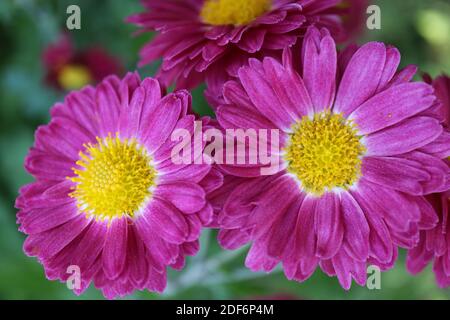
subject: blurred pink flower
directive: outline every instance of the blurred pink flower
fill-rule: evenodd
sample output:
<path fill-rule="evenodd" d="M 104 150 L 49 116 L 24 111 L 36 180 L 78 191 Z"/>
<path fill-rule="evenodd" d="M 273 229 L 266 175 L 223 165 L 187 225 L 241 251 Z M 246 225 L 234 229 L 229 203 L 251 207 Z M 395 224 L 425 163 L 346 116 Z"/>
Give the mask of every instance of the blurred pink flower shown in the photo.
<path fill-rule="evenodd" d="M 120 75 L 123 71 L 123 67 L 119 59 L 111 55 L 102 48 L 97 46 L 89 48 L 85 50 L 76 50 L 69 35 L 65 33 L 61 35 L 60 39 L 55 43 L 51 44 L 43 51 L 42 58 L 46 73 L 45 79 L 46 83 L 58 89 L 66 91 L 79 89 L 88 84 L 95 84 L 99 82 L 108 75 Z"/>

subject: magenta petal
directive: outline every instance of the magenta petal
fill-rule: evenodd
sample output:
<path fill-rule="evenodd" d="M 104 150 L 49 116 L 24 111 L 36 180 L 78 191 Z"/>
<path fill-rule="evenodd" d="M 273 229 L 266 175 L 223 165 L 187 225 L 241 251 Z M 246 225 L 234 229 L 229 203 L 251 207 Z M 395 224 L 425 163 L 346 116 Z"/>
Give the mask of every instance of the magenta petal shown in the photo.
<path fill-rule="evenodd" d="M 271 82 L 279 80 L 276 77 L 268 79 L 262 74 L 253 68 L 251 67 L 242 67 L 239 71 L 239 77 L 248 95 L 253 103 L 260 112 L 271 120 L 278 127 L 284 130 L 288 130 L 295 121 L 281 103 L 272 89 Z M 256 60 L 255 63 L 259 63 Z"/>
<path fill-rule="evenodd" d="M 73 117 L 78 123 L 82 127 L 86 129 L 90 134 L 94 135 L 98 134 L 99 126 L 98 120 L 96 120 L 95 112 L 96 106 L 95 108 L 94 94 L 90 91 L 95 89 L 89 88 L 92 90 L 87 90 L 85 89 L 80 92 L 73 92 L 68 95 L 65 100 L 65 105 L 58 105 L 70 110 L 72 114 L 68 117 Z M 52 109 L 52 117 L 56 117 L 55 111 L 56 109 Z M 68 115 L 63 115 L 66 117 Z"/>
<path fill-rule="evenodd" d="M 40 126 L 35 134 L 36 138 L 35 146 L 39 149 L 43 149 L 50 152 L 54 155 L 59 157 L 63 157 L 74 162 L 79 159 L 79 153 L 85 143 L 91 142 L 95 142 L 95 137 L 92 135 L 84 128 L 79 125 L 74 121 L 68 118 L 56 118 L 47 126 Z"/>
<path fill-rule="evenodd" d="M 161 265 L 168 265 L 174 263 L 179 253 L 177 245 L 166 242 L 161 235 L 155 232 L 154 223 L 153 221 L 149 221 L 149 218 L 145 216 L 147 215 L 151 216 L 149 209 L 146 214 L 137 219 L 135 223 L 138 234 L 144 243 L 146 248 L 150 253 L 153 259 Z M 177 230 L 173 226 L 163 235 L 167 238 L 178 239 L 178 242 L 182 242 L 181 238 L 185 238 L 184 233 L 183 236 L 177 235 Z M 171 224 L 170 217 L 167 217 L 166 222 Z M 162 228 L 161 230 L 166 230 L 166 228 Z M 184 228 L 187 228 L 186 223 Z M 163 219 L 159 219 L 160 222 Z"/>
<path fill-rule="evenodd" d="M 224 99 L 227 104 L 235 105 L 241 107 L 246 107 L 250 109 L 254 109 L 253 104 L 242 86 L 239 82 L 233 81 L 227 81 L 223 86 L 223 93 Z"/>
<path fill-rule="evenodd" d="M 162 98 L 153 111 L 147 118 L 143 119 L 142 128 L 142 141 L 153 153 L 165 142 L 172 132 L 179 118 L 181 110 L 181 101 L 174 93 Z"/>
<path fill-rule="evenodd" d="M 368 157 L 363 160 L 362 169 L 362 174 L 364 178 L 370 181 L 383 186 L 416 195 L 420 195 L 423 194 L 423 188 L 420 182 L 428 180 L 430 176 L 427 172 L 418 168 L 415 162 L 399 158 L 394 158 Z"/>
<path fill-rule="evenodd" d="M 69 176 L 73 176 L 73 172 L 72 169 L 73 163 L 66 158 L 60 157 L 55 156 L 32 149 L 28 155 L 25 160 L 25 167 L 28 172 L 38 179 L 42 179 L 58 181 L 63 181 Z"/>
<path fill-rule="evenodd" d="M 379 92 L 380 91 L 384 89 L 394 76 L 400 63 L 401 57 L 401 55 L 398 49 L 394 47 L 388 47 L 386 51 L 386 61 L 384 69 L 381 77 L 379 86 L 377 91 Z"/>
<path fill-rule="evenodd" d="M 203 188 L 205 193 L 208 194 L 212 193 L 213 191 L 217 190 L 223 185 L 224 181 L 224 175 L 215 167 L 213 167 L 205 178 L 201 181 L 199 185 Z"/>
<path fill-rule="evenodd" d="M 284 253 L 287 249 L 288 244 L 293 237 L 295 237 L 295 224 L 297 220 L 299 211 L 301 204 L 301 197 L 297 201 L 293 201 L 291 205 L 284 214 L 282 218 L 277 219 L 273 224 L 271 228 L 268 232 L 269 233 L 268 242 L 267 252 L 269 256 L 280 259 Z"/>
<path fill-rule="evenodd" d="M 186 237 L 186 241 L 188 242 L 197 241 L 200 237 L 203 225 L 202 222 L 199 217 L 195 214 L 190 214 L 192 215 L 187 215 L 186 214 L 185 219 L 188 225 L 188 232 Z"/>
<path fill-rule="evenodd" d="M 222 229 L 219 231 L 218 240 L 219 244 L 225 249 L 234 250 L 239 248 L 251 240 L 251 234 L 249 231 L 238 229 Z"/>
<path fill-rule="evenodd" d="M 142 110 L 144 105 L 145 97 L 145 91 L 141 86 L 135 90 L 133 94 L 130 103 L 123 109 L 127 108 L 129 110 L 125 110 L 120 114 L 118 129 L 121 135 L 122 136 L 128 138 L 133 136 L 137 134 L 139 130 L 141 118 Z"/>
<path fill-rule="evenodd" d="M 425 245 L 425 241 L 420 241 L 418 246 L 408 251 L 406 263 L 407 269 L 411 274 L 417 274 L 421 272 L 428 264 L 434 256 L 433 252 L 427 250 Z M 425 232 L 422 232 L 420 237 L 425 238 Z"/>
<path fill-rule="evenodd" d="M 343 251 L 333 257 L 332 260 L 333 265 L 340 284 L 345 290 L 349 290 L 351 286 L 352 280 L 352 275 L 356 278 L 361 285 L 365 284 L 366 273 L 365 262 L 360 262 L 354 260 L 350 257 Z"/>
<path fill-rule="evenodd" d="M 348 118 L 354 119 L 357 125 L 359 134 L 369 134 L 397 123 L 423 111 L 430 107 L 435 99 L 431 86 L 424 83 L 407 83 L 392 87 L 376 95 L 357 108 Z"/>
<path fill-rule="evenodd" d="M 199 183 L 209 172 L 211 169 L 210 165 L 204 164 L 191 164 L 189 165 L 173 165 L 168 173 L 163 173 L 160 178 L 162 183 L 173 183 L 179 181 L 188 180 L 195 183 Z"/>
<path fill-rule="evenodd" d="M 387 263 L 391 261 L 394 254 L 394 250 L 389 231 L 384 221 L 374 208 L 370 204 L 369 197 L 366 196 L 365 193 L 360 190 L 357 192 L 352 192 L 352 195 L 357 201 L 364 213 L 370 229 L 369 240 L 370 247 L 369 250 L 369 255 L 375 258 L 382 263 Z"/>
<path fill-rule="evenodd" d="M 96 93 L 96 97 L 97 107 L 96 114 L 99 120 L 101 119 L 99 126 L 101 137 L 105 137 L 109 134 L 113 134 L 117 132 L 119 115 L 120 115 L 120 102 L 116 92 L 113 87 L 112 83 L 109 81 L 103 81 L 97 88 Z"/>
<path fill-rule="evenodd" d="M 154 232 L 158 230 L 158 235 L 166 241 L 171 243 L 180 244 L 185 241 L 188 233 L 188 226 L 182 213 L 171 204 L 161 199 L 153 198 L 150 202 L 143 214 L 136 223 L 141 235 Z M 148 225 L 147 230 L 143 227 L 144 223 Z"/>
<path fill-rule="evenodd" d="M 53 207 L 68 203 L 73 202 L 73 198 L 69 197 L 68 195 L 73 189 L 74 183 L 67 179 L 63 181 L 49 186 L 43 182 L 43 184 L 37 183 L 30 184 L 28 190 L 27 194 L 25 195 L 26 199 L 19 199 L 23 208 L 31 209 L 38 208 L 46 208 Z M 34 194 L 35 191 L 39 194 Z"/>
<path fill-rule="evenodd" d="M 59 278 L 62 280 L 66 280 L 70 273 L 67 273 L 67 268 L 72 265 L 78 266 L 80 269 L 83 286 L 85 289 L 88 285 L 92 278 L 91 272 L 98 270 L 97 266 L 101 266 L 100 260 L 101 254 L 104 244 L 106 233 L 107 223 L 99 221 L 92 221 L 74 240 L 55 255 L 49 259 L 44 259 L 44 264 L 47 270 L 52 270 L 56 273 L 55 278 Z"/>
<path fill-rule="evenodd" d="M 368 155 L 385 156 L 396 155 L 409 152 L 424 146 L 430 143 L 439 137 L 443 131 L 443 129 L 438 120 L 427 117 L 415 117 L 404 121 L 394 126 L 375 133 L 370 135 L 365 138 Z"/>
<path fill-rule="evenodd" d="M 317 205 L 318 200 L 312 197 L 305 197 L 300 208 L 296 225 L 295 244 L 295 253 L 298 258 L 300 258 L 303 256 L 310 257 L 315 255 L 315 250 L 317 241 L 314 230 L 315 224 L 315 209 Z"/>
<path fill-rule="evenodd" d="M 337 93 L 334 110 L 336 112 L 341 112 L 346 116 L 352 112 L 375 93 L 379 85 L 386 59 L 386 48 L 382 43 L 372 42 L 361 47 L 352 57 L 345 70 Z"/>
<path fill-rule="evenodd" d="M 170 136 L 164 143 L 153 155 L 156 163 L 161 163 L 164 161 L 169 161 L 172 165 L 172 152 L 175 146 L 180 146 L 185 146 L 191 142 L 193 142 L 188 140 L 194 140 L 190 137 L 194 134 L 195 122 L 195 115 L 188 115 L 178 120 L 175 126 L 174 130 L 184 130 L 189 135 L 187 137 L 191 138 L 191 139 L 186 139 L 185 143 L 182 145 L 181 144 L 180 140 L 175 139 L 174 141 Z"/>
<path fill-rule="evenodd" d="M 273 270 L 278 263 L 277 260 L 270 258 L 266 253 L 264 246 L 258 242 L 252 244 L 252 246 L 246 258 L 245 263 L 246 267 L 253 271 L 263 271 L 268 272 Z"/>
<path fill-rule="evenodd" d="M 303 77 L 305 84 L 313 103 L 315 112 L 319 112 L 332 107 L 335 95 L 336 85 L 335 78 L 336 80 L 337 56 L 335 42 L 326 29 L 319 30 L 315 28 L 310 28 L 307 32 L 303 44 Z"/>
<path fill-rule="evenodd" d="M 414 65 L 409 65 L 397 73 L 389 83 L 389 86 L 392 86 L 397 85 L 403 83 L 410 82 L 413 78 L 416 73 L 417 73 L 418 67 Z"/>
<path fill-rule="evenodd" d="M 264 42 L 264 39 L 266 34 L 266 30 L 262 29 L 253 29 L 244 33 L 243 37 L 241 39 L 237 44 L 238 47 L 243 50 L 250 53 L 254 53 L 260 50 Z"/>
<path fill-rule="evenodd" d="M 420 216 L 419 227 L 422 229 L 427 230 L 435 227 L 439 220 L 439 218 L 436 211 L 430 203 L 423 197 L 419 197 L 415 196 L 405 195 L 409 202 L 416 205 L 417 209 L 420 213 L 421 217 Z"/>
<path fill-rule="evenodd" d="M 103 269 L 106 275 L 110 279 L 115 279 L 119 276 L 123 269 L 126 261 L 127 249 L 127 235 L 128 225 L 129 221 L 125 218 L 119 218 L 113 220 L 108 227 L 105 243 L 102 254 L 102 259 Z"/>
<path fill-rule="evenodd" d="M 450 263 L 449 261 L 450 259 L 448 255 L 446 256 L 437 257 L 433 266 L 433 272 L 435 273 L 436 277 L 436 281 L 439 287 L 442 288 L 446 288 L 450 286 Z"/>
<path fill-rule="evenodd" d="M 315 212 L 315 231 L 317 238 L 316 256 L 322 259 L 328 259 L 332 257 L 337 253 L 341 246 L 344 233 L 344 228 L 342 224 L 341 210 L 339 200 L 333 193 L 326 193 L 318 200 Z"/>
<path fill-rule="evenodd" d="M 206 203 L 205 198 L 205 193 L 203 189 L 197 184 L 187 181 L 179 181 L 179 182 L 167 184 L 163 184 L 159 185 L 155 192 L 154 196 L 158 196 L 169 201 L 176 207 L 180 210 L 185 213 L 194 213 L 199 211 L 203 208 Z"/>
<path fill-rule="evenodd" d="M 412 225 L 416 223 L 420 220 L 420 212 L 418 212 L 417 207 L 405 197 L 403 193 L 398 192 L 391 189 L 379 186 L 366 181 L 364 181 L 363 187 L 369 191 L 366 194 L 379 213 L 383 215 L 386 223 L 391 229 L 400 232 L 405 232 L 410 231 Z"/>
<path fill-rule="evenodd" d="M 422 181 L 421 184 L 423 188 L 425 194 L 440 192 L 446 192 L 449 188 L 449 166 L 447 162 L 435 157 L 425 153 L 416 151 L 403 155 L 402 157 L 411 161 L 415 162 L 416 166 L 421 169 L 428 173 L 429 177 L 426 181 Z"/>
<path fill-rule="evenodd" d="M 79 216 L 56 228 L 34 235 L 28 237 L 24 244 L 24 250 L 27 255 L 32 256 L 37 256 L 42 259 L 51 257 L 59 252 L 81 233 L 88 225 L 90 221 L 84 215 L 79 215 Z"/>
<path fill-rule="evenodd" d="M 147 276 L 148 269 L 146 257 L 146 248 L 141 238 L 138 234 L 137 228 L 133 225 L 128 228 L 127 241 L 127 252 L 126 256 L 127 266 L 131 280 L 135 282 L 139 287 L 143 287 L 142 286 Z M 161 269 L 163 269 L 162 264 L 159 264 Z"/>
<path fill-rule="evenodd" d="M 362 210 L 357 202 L 348 192 L 341 194 L 341 204 L 343 221 L 345 228 L 343 247 L 350 256 L 359 261 L 364 261 L 367 259 L 369 252 L 369 233 L 370 231 L 369 226 Z"/>
<path fill-rule="evenodd" d="M 71 263 L 80 267 L 82 273 L 88 268 L 93 265 L 101 253 L 105 242 L 107 230 L 107 223 L 105 222 L 93 221 L 87 228 L 81 239 L 79 239 L 76 249 L 72 250 L 71 253 L 72 258 Z"/>
<path fill-rule="evenodd" d="M 209 226 L 213 227 L 214 219 L 214 209 L 212 205 L 208 202 L 197 214 L 199 218 L 204 226 Z"/>
<path fill-rule="evenodd" d="M 21 231 L 31 235 L 46 231 L 63 224 L 73 219 L 79 214 L 77 206 L 74 202 L 69 202 L 56 207 L 31 209 L 24 217 L 20 219 Z"/>
<path fill-rule="evenodd" d="M 281 63 L 270 58 L 264 58 L 263 62 L 263 66 L 266 77 L 269 80 L 273 90 L 279 101 L 281 107 L 283 107 L 289 115 L 291 119 L 296 120 L 301 119 L 303 116 L 312 114 L 313 108 L 313 103 L 308 92 L 307 88 L 303 82 L 302 78 L 294 71 L 290 68 L 286 68 Z"/>
<path fill-rule="evenodd" d="M 296 183 L 291 177 L 285 175 L 279 177 L 272 182 L 271 188 L 264 193 L 262 200 L 251 214 L 249 222 L 251 224 L 255 224 L 255 228 L 253 232 L 253 237 L 257 238 L 266 234 L 270 226 L 278 219 L 285 215 L 292 202 L 300 198 L 301 194 L 300 189 Z"/>
<path fill-rule="evenodd" d="M 162 89 L 158 81 L 154 79 L 150 78 L 146 78 L 141 82 L 141 87 L 144 91 L 145 98 L 143 102 L 143 105 L 141 113 L 139 117 L 139 133 L 142 134 L 146 127 L 145 124 L 150 121 L 152 115 L 155 111 L 156 108 L 159 104 L 162 97 L 161 93 Z M 132 113 L 136 116 L 138 114 Z M 132 121 L 136 121 L 138 119 L 134 118 L 136 119 Z M 139 110 L 134 110 L 135 112 Z"/>
<path fill-rule="evenodd" d="M 270 176 L 269 177 L 265 177 L 253 179 L 249 179 L 241 183 L 236 186 L 230 183 L 231 190 L 227 190 L 223 188 L 218 190 L 229 194 L 226 199 L 221 212 L 218 217 L 219 224 L 222 225 L 225 221 L 231 225 L 241 218 L 249 216 L 254 208 L 255 207 L 254 200 L 258 198 L 265 192 L 268 185 L 276 179 Z"/>
<path fill-rule="evenodd" d="M 434 155 L 434 156 L 442 159 L 443 158 L 450 157 L 450 132 L 446 131 L 444 131 L 438 138 L 429 144 L 421 148 L 421 150 L 425 153 Z"/>
<path fill-rule="evenodd" d="M 248 129 L 276 129 L 275 125 L 260 114 L 254 111 L 242 106 L 236 106 L 231 105 L 227 106 L 223 106 L 218 108 L 216 113 L 218 121 L 223 128 L 228 129 L 240 128 L 245 130 Z"/>

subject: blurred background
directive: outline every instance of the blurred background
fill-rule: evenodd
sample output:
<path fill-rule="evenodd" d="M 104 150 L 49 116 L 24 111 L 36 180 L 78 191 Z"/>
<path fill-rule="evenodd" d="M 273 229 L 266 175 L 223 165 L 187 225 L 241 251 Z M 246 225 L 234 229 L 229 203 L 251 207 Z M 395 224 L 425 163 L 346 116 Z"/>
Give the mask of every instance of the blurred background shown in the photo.
<path fill-rule="evenodd" d="M 123 22 L 126 16 L 142 10 L 138 0 L 126 1 L 110 0 L 102 1 L 80 0 L 0 0 L 0 299 L 102 299 L 102 295 L 92 286 L 82 297 L 77 297 L 61 283 L 46 280 L 42 267 L 34 258 L 26 257 L 22 250 L 24 236 L 16 230 L 14 203 L 19 187 L 33 180 L 23 169 L 23 160 L 33 141 L 33 135 L 38 125 L 48 123 L 49 109 L 54 103 L 63 99 L 65 90 L 84 82 L 93 81 L 93 77 L 108 71 L 122 73 L 126 70 L 136 70 L 139 48 L 152 36 L 148 34 L 131 37 L 136 28 Z M 381 290 L 371 290 L 354 285 L 348 292 L 340 288 L 336 278 L 329 278 L 319 270 L 303 284 L 287 281 L 279 270 L 270 275 L 248 272 L 243 266 L 246 249 L 235 252 L 223 252 L 217 247 L 215 231 L 207 230 L 202 237 L 202 250 L 198 256 L 188 259 L 187 267 L 182 273 L 170 272 L 170 282 L 166 292 L 160 296 L 146 292 L 135 293 L 127 299 L 167 299 L 171 298 L 202 299 L 233 299 L 269 297 L 300 299 L 450 299 L 450 290 L 438 289 L 430 268 L 418 276 L 412 277 L 405 271 L 403 251 L 394 269 L 381 275 Z M 381 7 L 382 30 L 367 30 L 358 42 L 374 40 L 387 42 L 399 48 L 402 54 L 402 65 L 417 64 L 421 70 L 435 76 L 443 72 L 450 74 L 450 0 L 380 0 L 372 2 Z M 74 3 L 81 8 L 81 30 L 67 31 L 65 26 L 68 15 L 65 10 Z M 194 91 L 194 107 L 201 114 L 212 114 L 202 96 L 203 87 Z M 154 74 L 157 64 L 138 70 L 142 76 Z M 61 63 L 57 71 L 46 65 L 46 58 Z M 86 72 L 90 67 L 100 69 L 90 74 Z M 66 39 L 60 36 L 66 30 Z"/>

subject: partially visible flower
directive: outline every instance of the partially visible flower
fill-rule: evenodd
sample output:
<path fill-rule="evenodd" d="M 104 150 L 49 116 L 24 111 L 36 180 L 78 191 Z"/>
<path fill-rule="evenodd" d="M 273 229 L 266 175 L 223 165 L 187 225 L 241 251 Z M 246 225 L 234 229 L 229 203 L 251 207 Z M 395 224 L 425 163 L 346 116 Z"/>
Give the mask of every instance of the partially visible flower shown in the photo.
<path fill-rule="evenodd" d="M 219 168 L 236 179 L 225 178 L 223 188 L 232 187 L 216 219 L 220 227 L 219 242 L 225 249 L 236 249 L 247 243 L 252 243 L 245 265 L 252 270 L 269 272 L 281 262 L 287 278 L 299 281 L 309 278 L 319 265 L 327 275 L 337 276 L 342 287 L 349 289 L 353 278 L 360 285 L 366 284 L 366 266 L 373 264 L 384 270 L 392 268 L 397 258 L 398 248 L 414 248 L 419 240 L 419 231 L 433 228 L 437 222 L 436 213 L 422 195 L 445 190 L 448 167 L 432 150 L 439 148 L 450 149 L 450 143 L 440 122 L 430 112 L 436 101 L 431 85 L 421 82 L 410 82 L 415 71 L 413 66 L 397 72 L 400 61 L 399 50 L 374 41 L 361 47 L 352 46 L 338 55 L 334 40 L 326 29 L 309 28 L 304 40 L 301 55 L 301 66 L 293 66 L 293 55 L 300 55 L 298 51 L 285 50 L 282 63 L 272 58 L 253 59 L 238 71 L 238 80 L 227 82 L 223 89 L 225 104 L 217 108 L 217 118 L 223 129 L 260 129 L 279 130 L 280 149 L 273 164 L 278 164 L 280 168 L 268 175 L 263 162 L 255 164 L 224 164 Z M 268 150 L 273 142 L 272 138 L 263 149 Z"/>
<path fill-rule="evenodd" d="M 342 0 L 332 8 L 328 9 L 326 16 L 329 17 L 334 16 L 337 21 L 341 22 L 343 30 L 340 34 L 345 34 L 345 36 L 338 36 L 337 40 L 341 42 L 353 39 L 358 35 L 362 33 L 363 27 L 365 26 L 366 10 L 369 4 L 369 0 Z M 212 66 L 210 72 L 206 72 L 206 88 L 204 92 L 206 98 L 211 107 L 215 109 L 218 104 L 224 104 L 222 90 L 224 83 L 230 80 L 234 80 L 238 76 L 237 71 L 240 67 L 247 64 L 249 56 L 248 55 L 238 59 L 234 58 L 236 65 L 232 68 L 225 69 L 222 65 Z M 282 50 L 274 50 L 270 51 L 264 51 L 252 55 L 253 57 L 261 60 L 265 57 L 270 56 L 280 60 L 282 55 Z M 297 41 L 294 45 L 293 50 L 301 50 L 302 41 Z M 324 23 L 319 20 L 311 24 L 318 26 Z M 302 33 L 307 29 L 307 25 L 301 27 Z M 324 26 L 329 26 L 325 22 Z M 336 40 L 336 35 L 332 33 Z"/>
<path fill-rule="evenodd" d="M 407 268 L 412 274 L 416 274 L 420 272 L 432 261 L 434 271 L 438 285 L 443 288 L 450 286 L 450 219 L 450 151 L 446 145 L 450 139 L 450 77 L 443 75 L 432 81 L 430 77 L 426 75 L 425 80 L 433 85 L 436 95 L 441 103 L 436 105 L 435 114 L 442 121 L 447 132 L 441 139 L 441 143 L 436 145 L 432 148 L 428 148 L 428 152 L 433 153 L 438 156 L 446 159 L 448 165 L 447 184 L 447 189 L 440 193 L 435 193 L 425 197 L 435 210 L 439 218 L 439 222 L 435 228 L 426 231 L 422 231 L 420 235 L 420 241 L 416 248 L 409 251 L 407 259 Z"/>
<path fill-rule="evenodd" d="M 25 168 L 37 180 L 22 188 L 16 202 L 18 223 L 21 231 L 28 235 L 24 245 L 25 254 L 36 257 L 43 265 L 48 279 L 67 281 L 71 275 L 68 271 L 69 266 L 79 266 L 81 273 L 81 284 L 73 290 L 79 295 L 93 282 L 107 298 L 126 295 L 137 289 L 161 292 L 165 289 L 167 267 L 182 269 L 186 255 L 194 255 L 199 249 L 198 239 L 203 226 L 211 223 L 212 211 L 205 194 L 221 184 L 220 172 L 212 172 L 208 164 L 173 164 L 171 157 L 172 148 L 178 143 L 171 140 L 172 131 L 183 128 L 193 135 L 195 117 L 189 114 L 191 107 L 191 97 L 187 91 L 178 91 L 164 96 L 158 82 L 150 77 L 141 81 L 138 75 L 130 73 L 122 80 L 114 76 L 107 77 L 96 88 L 89 86 L 69 94 L 63 103 L 56 104 L 51 111 L 51 122 L 37 130 L 35 142 L 25 161 Z"/>
<path fill-rule="evenodd" d="M 76 50 L 69 35 L 64 33 L 57 42 L 49 45 L 42 54 L 42 58 L 46 73 L 45 79 L 48 84 L 58 89 L 66 91 L 75 90 L 79 89 L 88 84 L 95 84 L 99 82 L 108 75 L 121 75 L 123 68 L 118 58 L 112 56 L 100 47 L 92 47 L 85 50 Z"/>
<path fill-rule="evenodd" d="M 158 32 L 154 39 L 142 48 L 140 65 L 145 65 L 158 59 L 164 59 L 158 75 L 166 86 L 175 82 L 179 88 L 193 88 L 205 79 L 209 84 L 220 81 L 228 75 L 235 76 L 239 67 L 250 57 L 258 57 L 280 55 L 283 49 L 296 43 L 299 37 L 303 36 L 308 25 L 326 26 L 339 41 L 346 40 L 353 31 L 346 28 L 355 29 L 355 24 L 347 21 L 355 21 L 356 14 L 345 5 L 349 0 L 180 0 L 141 0 L 146 11 L 129 17 L 127 21 L 142 27 L 142 32 L 151 31 Z M 365 0 L 350 0 L 351 3 L 365 3 Z"/>

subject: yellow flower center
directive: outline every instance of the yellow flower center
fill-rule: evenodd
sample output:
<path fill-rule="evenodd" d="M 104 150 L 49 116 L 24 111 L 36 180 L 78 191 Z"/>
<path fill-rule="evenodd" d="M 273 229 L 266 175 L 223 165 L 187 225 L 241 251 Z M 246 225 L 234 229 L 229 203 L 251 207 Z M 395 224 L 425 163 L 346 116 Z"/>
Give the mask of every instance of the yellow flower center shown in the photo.
<path fill-rule="evenodd" d="M 63 89 L 68 90 L 75 90 L 79 89 L 88 84 L 92 82 L 93 80 L 92 76 L 89 70 L 85 66 L 77 65 L 70 65 L 70 64 L 63 67 L 58 74 L 58 82 Z"/>
<path fill-rule="evenodd" d="M 356 129 L 353 124 L 345 119 L 339 114 L 333 114 L 327 111 L 315 115 L 313 120 L 306 116 L 292 126 L 293 131 L 285 151 L 285 159 L 288 164 L 288 171 L 299 179 L 306 192 L 319 196 L 325 192 L 337 188 L 347 189 L 358 180 L 361 174 L 361 157 L 365 152 L 365 148 L 361 142 Z"/>
<path fill-rule="evenodd" d="M 91 214 L 100 220 L 108 218 L 127 216 L 132 217 L 136 214 L 151 194 L 151 188 L 155 183 L 156 171 L 151 164 L 151 158 L 143 147 L 139 146 L 135 140 L 121 139 L 117 136 L 113 138 L 109 136 L 103 139 L 97 138 L 97 144 L 91 144 L 85 145 L 85 152 L 80 152 L 80 160 L 75 163 L 82 169 L 72 168 L 76 176 L 69 179 L 76 183 L 75 189 L 69 196 L 76 198 L 79 209 L 87 214 Z"/>
<path fill-rule="evenodd" d="M 211 25 L 246 25 L 265 13 L 270 9 L 272 0 L 206 0 L 201 10 L 200 15 L 203 21 L 204 22 Z"/>

